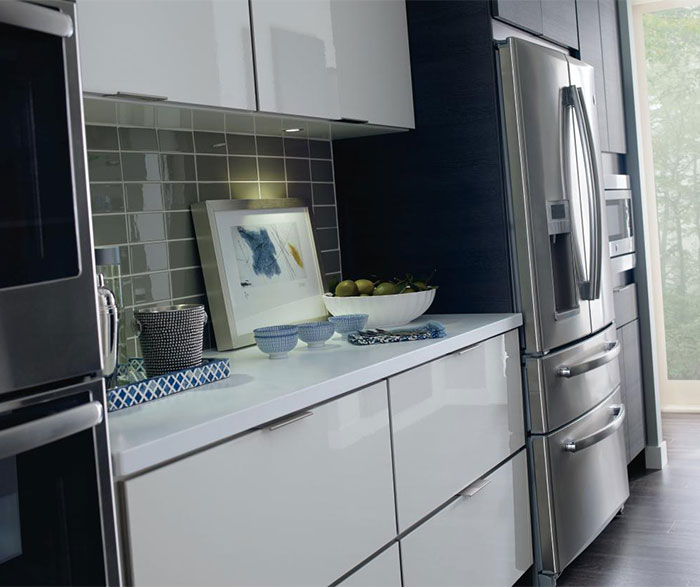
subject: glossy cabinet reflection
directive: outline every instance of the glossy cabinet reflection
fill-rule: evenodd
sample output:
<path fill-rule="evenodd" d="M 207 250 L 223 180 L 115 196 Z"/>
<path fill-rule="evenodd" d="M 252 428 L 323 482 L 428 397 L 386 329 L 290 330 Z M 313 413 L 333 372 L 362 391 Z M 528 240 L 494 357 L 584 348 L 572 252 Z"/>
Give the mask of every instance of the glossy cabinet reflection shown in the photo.
<path fill-rule="evenodd" d="M 370 2 L 347 0 L 251 0 L 259 106 L 260 111 L 335 119 L 342 119 L 408 128 L 414 128 L 412 91 L 405 2 L 395 0 L 374 0 Z"/>
<path fill-rule="evenodd" d="M 393 430 L 397 505 L 399 529 L 404 530 L 453 496 L 457 492 L 521 448 L 525 444 L 518 339 L 516 330 L 490 339 L 389 379 L 390 399 Z"/>
<path fill-rule="evenodd" d="M 525 449 L 492 473 L 484 477 L 478 492 L 458 497 L 428 521 L 401 540 L 404 587 L 435 585 L 446 586 L 499 586 L 512 585 L 530 566 L 533 560 L 529 508 L 529 498 Z"/>
<path fill-rule="evenodd" d="M 289 420 L 247 434 L 124 483 L 132 581 L 136 585 L 328 585 L 395 537 L 395 522 L 386 382 L 382 382 L 310 410 L 313 415 Z"/>
<path fill-rule="evenodd" d="M 160 96 L 174 102 L 252 110 L 256 110 L 249 8 L 247 0 L 207 0 L 189 1 L 167 0 L 77 0 L 79 40 L 83 90 L 96 94 L 133 93 Z"/>
<path fill-rule="evenodd" d="M 390 547 L 339 584 L 338 587 L 401 587 L 401 574 L 398 543 Z"/>

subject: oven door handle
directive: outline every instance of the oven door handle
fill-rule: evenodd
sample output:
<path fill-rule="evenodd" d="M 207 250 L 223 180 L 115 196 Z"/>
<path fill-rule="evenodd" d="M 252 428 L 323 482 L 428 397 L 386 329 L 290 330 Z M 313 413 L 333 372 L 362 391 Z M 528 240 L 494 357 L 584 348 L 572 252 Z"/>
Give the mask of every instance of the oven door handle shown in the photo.
<path fill-rule="evenodd" d="M 613 416 L 613 420 L 601 429 L 592 434 L 577 440 L 572 440 L 564 442 L 564 451 L 574 453 L 583 450 L 601 441 L 615 433 L 622 425 L 624 421 L 626 413 L 625 406 L 621 405 L 612 406 Z"/>
<path fill-rule="evenodd" d="M 587 361 L 568 366 L 569 365 L 560 366 L 556 371 L 558 376 L 568 378 L 580 375 L 600 367 L 612 361 L 619 356 L 621 349 L 619 341 L 615 341 L 606 343 L 606 347 L 604 351 Z"/>
<path fill-rule="evenodd" d="M 0 460 L 43 446 L 89 429 L 102 422 L 104 416 L 102 404 L 96 400 L 92 402 L 3 430 L 0 430 Z"/>
<path fill-rule="evenodd" d="M 65 38 L 73 36 L 74 31 L 73 20 L 67 15 L 58 11 L 31 3 L 14 0 L 0 1 L 0 23 L 11 25 L 18 27 Z"/>

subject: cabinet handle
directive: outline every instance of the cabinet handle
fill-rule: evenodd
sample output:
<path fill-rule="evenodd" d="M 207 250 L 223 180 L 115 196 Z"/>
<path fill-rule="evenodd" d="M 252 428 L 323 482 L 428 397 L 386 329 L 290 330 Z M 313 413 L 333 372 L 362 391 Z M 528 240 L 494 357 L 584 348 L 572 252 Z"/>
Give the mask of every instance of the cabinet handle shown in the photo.
<path fill-rule="evenodd" d="M 479 343 L 474 345 L 473 345 L 456 352 L 455 354 L 458 356 L 461 356 L 468 353 L 473 350 L 477 349 L 483 345 L 483 343 Z"/>
<path fill-rule="evenodd" d="M 115 93 L 107 94 L 103 94 L 103 97 L 108 97 L 125 98 L 151 102 L 164 101 L 168 100 L 167 96 L 144 94 L 129 92 L 118 91 Z"/>
<path fill-rule="evenodd" d="M 268 431 L 273 431 L 293 423 L 304 419 L 313 415 L 313 411 L 306 411 L 299 413 L 295 414 L 289 417 L 278 421 L 268 426 Z"/>
<path fill-rule="evenodd" d="M 486 478 L 484 479 L 479 479 L 457 494 L 460 496 L 467 498 L 471 498 L 482 490 L 491 483 L 491 478 Z"/>
<path fill-rule="evenodd" d="M 634 283 L 630 283 L 623 286 L 620 286 L 613 288 L 613 293 L 619 293 L 628 289 L 634 285 L 636 285 Z"/>
<path fill-rule="evenodd" d="M 357 119 L 345 117 L 342 117 L 336 120 L 347 123 L 358 124 L 366 124 L 370 121 L 362 119 Z"/>

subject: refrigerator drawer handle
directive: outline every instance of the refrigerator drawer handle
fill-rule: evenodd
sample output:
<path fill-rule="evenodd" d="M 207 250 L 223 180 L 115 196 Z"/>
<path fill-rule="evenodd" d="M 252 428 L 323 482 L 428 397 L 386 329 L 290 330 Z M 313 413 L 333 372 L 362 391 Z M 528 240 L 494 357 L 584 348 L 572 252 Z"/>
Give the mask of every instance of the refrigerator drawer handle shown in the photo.
<path fill-rule="evenodd" d="M 614 416 L 612 421 L 601 429 L 590 435 L 577 440 L 565 441 L 564 448 L 565 451 L 574 453 L 585 449 L 601 441 L 615 433 L 622 425 L 625 419 L 626 411 L 624 405 L 611 406 Z"/>
<path fill-rule="evenodd" d="M 569 366 L 560 366 L 557 370 L 557 375 L 561 377 L 569 378 L 580 375 L 600 367 L 612 361 L 619 356 L 621 349 L 619 341 L 609 343 L 604 352 L 587 361 Z"/>
<path fill-rule="evenodd" d="M 89 429 L 103 421 L 103 408 L 101 402 L 95 401 L 89 403 L 28 422 L 0 431 L 0 460 L 46 445 Z"/>

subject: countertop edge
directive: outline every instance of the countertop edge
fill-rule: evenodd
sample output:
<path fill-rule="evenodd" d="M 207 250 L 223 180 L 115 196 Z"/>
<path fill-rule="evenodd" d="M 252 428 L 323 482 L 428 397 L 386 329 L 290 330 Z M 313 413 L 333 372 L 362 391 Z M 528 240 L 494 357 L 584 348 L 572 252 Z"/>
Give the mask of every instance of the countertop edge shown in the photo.
<path fill-rule="evenodd" d="M 438 340 L 432 345 L 416 348 L 392 358 L 307 387 L 276 398 L 265 403 L 257 404 L 171 435 L 162 437 L 155 441 L 117 452 L 112 452 L 112 467 L 115 480 L 122 481 L 202 450 L 208 447 L 247 432 L 264 424 L 316 405 L 330 401 L 345 394 L 372 384 L 412 368 L 522 326 L 522 314 L 511 314 L 461 334 Z"/>

